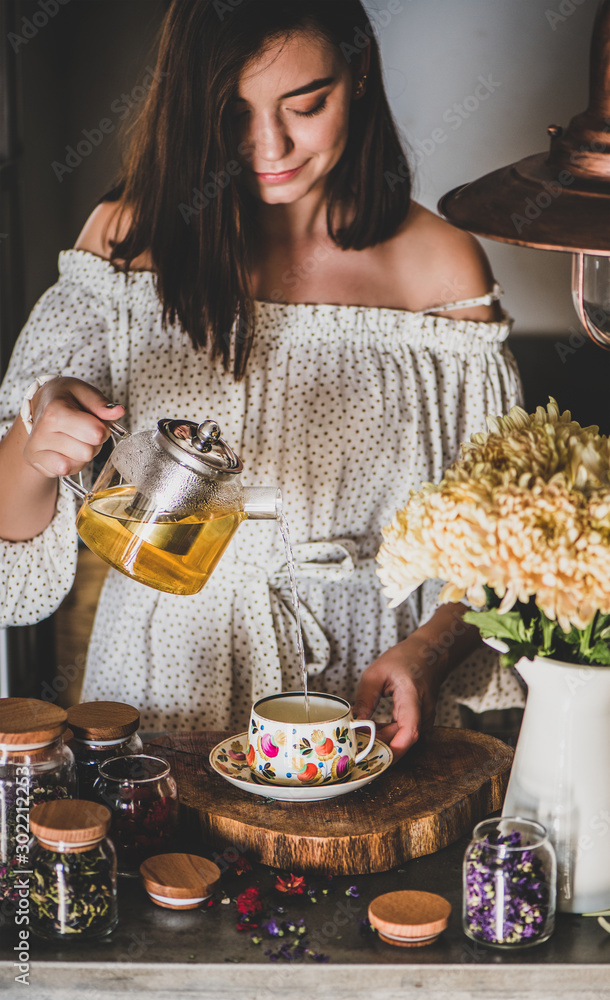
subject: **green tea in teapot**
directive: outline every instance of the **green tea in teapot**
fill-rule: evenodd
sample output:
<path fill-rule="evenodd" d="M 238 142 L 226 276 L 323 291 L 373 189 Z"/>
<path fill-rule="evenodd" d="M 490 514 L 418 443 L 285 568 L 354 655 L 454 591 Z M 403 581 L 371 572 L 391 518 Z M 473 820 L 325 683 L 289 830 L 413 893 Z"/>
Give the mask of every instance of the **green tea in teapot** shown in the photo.
<path fill-rule="evenodd" d="M 202 589 L 240 523 L 248 516 L 241 510 L 196 513 L 184 518 L 139 509 L 137 488 L 120 486 L 99 492 L 84 502 L 77 516 L 77 529 L 82 540 L 89 548 L 120 572 L 155 589 L 175 594 L 188 595 L 196 593 Z"/>

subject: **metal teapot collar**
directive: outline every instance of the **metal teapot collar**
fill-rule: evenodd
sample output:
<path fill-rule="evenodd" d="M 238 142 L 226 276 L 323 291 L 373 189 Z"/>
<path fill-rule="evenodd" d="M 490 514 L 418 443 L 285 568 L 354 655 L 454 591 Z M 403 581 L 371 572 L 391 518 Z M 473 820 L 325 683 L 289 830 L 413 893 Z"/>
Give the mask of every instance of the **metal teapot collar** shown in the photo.
<path fill-rule="evenodd" d="M 243 465 L 240 459 L 222 438 L 219 425 L 213 419 L 208 419 L 199 424 L 194 421 L 164 418 L 158 422 L 155 440 L 178 462 L 201 474 L 205 474 L 209 470 L 236 474 L 241 472 Z"/>

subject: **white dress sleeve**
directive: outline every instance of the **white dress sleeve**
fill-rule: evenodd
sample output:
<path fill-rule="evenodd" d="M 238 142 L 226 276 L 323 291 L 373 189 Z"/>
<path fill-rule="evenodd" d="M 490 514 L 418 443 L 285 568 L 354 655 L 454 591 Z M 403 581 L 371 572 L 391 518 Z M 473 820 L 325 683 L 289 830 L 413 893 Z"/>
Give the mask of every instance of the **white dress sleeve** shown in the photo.
<path fill-rule="evenodd" d="M 113 308 L 110 300 L 78 281 L 70 266 L 69 255 L 60 255 L 60 274 L 58 282 L 44 293 L 33 309 L 19 337 L 0 391 L 0 437 L 4 436 L 19 412 L 24 392 L 39 374 L 57 374 L 82 378 L 113 398 L 108 350 L 108 334 Z M 61 482 L 54 518 L 43 532 L 30 540 L 17 542 L 0 540 L 0 626 L 27 625 L 41 621 L 55 611 L 72 585 L 76 568 L 77 540 L 75 525 L 76 503 L 72 494 Z M 62 256 L 68 258 L 62 274 Z"/>

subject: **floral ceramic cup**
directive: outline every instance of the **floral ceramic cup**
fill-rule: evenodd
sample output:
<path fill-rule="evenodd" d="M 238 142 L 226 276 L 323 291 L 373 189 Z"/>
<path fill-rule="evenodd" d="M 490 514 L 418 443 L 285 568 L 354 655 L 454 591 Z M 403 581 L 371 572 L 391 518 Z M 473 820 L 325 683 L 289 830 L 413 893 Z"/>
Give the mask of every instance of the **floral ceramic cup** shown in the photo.
<path fill-rule="evenodd" d="M 307 719 L 303 692 L 292 692 L 273 695 L 260 700 L 253 706 L 250 719 L 246 757 L 248 765 L 256 776 L 278 784 L 299 786 L 340 781 L 348 776 L 354 766 L 366 757 L 374 744 L 376 729 L 374 721 L 354 720 L 349 703 L 338 697 L 322 693 L 309 693 L 309 719 Z M 366 747 L 357 753 L 356 728 L 369 728 L 370 738 Z"/>

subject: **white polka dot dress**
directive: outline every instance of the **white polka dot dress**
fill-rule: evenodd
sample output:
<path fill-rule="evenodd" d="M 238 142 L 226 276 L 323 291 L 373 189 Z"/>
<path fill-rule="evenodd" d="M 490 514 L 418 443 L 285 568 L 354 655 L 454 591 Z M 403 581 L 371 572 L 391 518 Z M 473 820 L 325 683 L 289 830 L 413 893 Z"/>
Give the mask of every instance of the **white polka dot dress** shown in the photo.
<path fill-rule="evenodd" d="M 521 398 L 518 373 L 504 342 L 511 324 L 470 322 L 400 310 L 351 306 L 256 303 L 256 338 L 244 381 L 237 383 L 174 326 L 164 331 L 154 277 L 150 272 L 119 273 L 106 261 L 88 252 L 71 250 L 60 254 L 60 280 L 37 302 L 18 342 L 0 394 L 2 434 L 18 412 L 24 391 L 37 375 L 54 372 L 80 377 L 126 407 L 125 425 L 133 432 L 153 428 L 161 417 L 218 420 L 225 439 L 244 461 L 243 484 L 281 488 L 296 555 L 311 690 L 331 691 L 352 700 L 361 672 L 382 652 L 407 635 L 434 612 L 438 584 L 425 585 L 397 610 L 388 610 L 374 569 L 382 528 L 421 482 L 438 479 L 459 451 L 459 443 L 485 427 L 485 415 L 502 413 Z M 245 521 L 200 594 L 189 597 L 169 595 L 144 587 L 111 569 L 101 595 L 88 655 L 82 700 L 109 699 L 130 702 L 140 708 L 145 729 L 245 728 L 252 700 L 274 691 L 300 688 L 287 574 L 280 535 L 275 521 Z M 52 614 L 73 583 L 76 557 L 75 500 L 62 485 L 54 519 L 45 531 L 28 542 L 0 542 L 0 624 L 28 624 Z M 500 670 L 495 654 L 483 648 L 457 669 L 442 688 L 437 722 L 457 725 L 459 701 L 477 711 L 523 704 L 522 691 L 512 672 Z"/>

